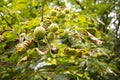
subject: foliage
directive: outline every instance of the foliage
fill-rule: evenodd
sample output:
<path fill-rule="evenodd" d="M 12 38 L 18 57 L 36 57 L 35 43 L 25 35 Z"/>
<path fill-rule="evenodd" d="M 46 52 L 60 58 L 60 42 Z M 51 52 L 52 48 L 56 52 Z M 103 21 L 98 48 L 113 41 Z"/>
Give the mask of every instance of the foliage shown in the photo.
<path fill-rule="evenodd" d="M 113 19 L 107 16 L 114 10 L 118 16 L 118 9 L 120 8 L 115 9 L 115 7 L 119 7 L 119 0 L 107 0 L 109 1 L 101 0 L 64 0 L 35 0 L 3 0 L 0 4 L 0 43 L 0 79 L 3 80 L 46 80 L 44 79 L 51 80 L 118 80 L 120 77 L 120 60 L 118 55 L 119 51 L 115 46 L 116 45 L 115 41 L 118 41 L 120 36 L 117 30 L 120 28 L 116 27 L 115 30 L 107 29 Z M 114 50 L 115 47 L 116 53 Z"/>

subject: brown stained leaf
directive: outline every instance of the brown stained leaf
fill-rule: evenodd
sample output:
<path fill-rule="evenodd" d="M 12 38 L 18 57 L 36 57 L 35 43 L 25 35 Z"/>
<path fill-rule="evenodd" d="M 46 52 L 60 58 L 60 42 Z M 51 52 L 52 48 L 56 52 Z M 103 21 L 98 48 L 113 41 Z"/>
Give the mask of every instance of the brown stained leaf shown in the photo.
<path fill-rule="evenodd" d="M 19 44 L 20 43 L 20 39 L 18 37 L 15 41 L 15 43 Z"/>
<path fill-rule="evenodd" d="M 96 40 L 96 44 L 100 45 L 104 42 L 103 41 L 99 40 Z"/>
<path fill-rule="evenodd" d="M 83 32 L 87 33 L 87 34 L 91 39 L 92 40 L 96 43 L 94 44 L 101 45 L 103 42 L 104 44 L 104 42 L 100 40 L 90 33 L 86 30 Z"/>
<path fill-rule="evenodd" d="M 51 47 L 51 51 L 53 54 L 57 54 L 59 50 L 57 47 L 53 47 L 52 49 Z"/>
<path fill-rule="evenodd" d="M 84 29 L 83 34 L 86 36 L 88 36 L 88 33 L 87 32 L 89 31 L 85 30 Z"/>
<path fill-rule="evenodd" d="M 6 62 L 1 62 L 0 64 L 5 67 L 8 67 L 10 65 Z"/>
<path fill-rule="evenodd" d="M 22 58 L 21 61 L 26 61 L 28 58 L 28 56 L 26 56 Z"/>
<path fill-rule="evenodd" d="M 53 22 L 49 19 L 45 19 L 43 22 L 47 24 L 51 24 Z"/>
<path fill-rule="evenodd" d="M 35 48 L 35 51 L 39 53 L 39 55 L 45 55 L 50 51 L 48 50 L 44 51 L 44 52 L 40 50 L 37 48 Z"/>
<path fill-rule="evenodd" d="M 67 53 L 69 53 L 69 48 L 65 48 L 64 51 L 65 55 Z"/>

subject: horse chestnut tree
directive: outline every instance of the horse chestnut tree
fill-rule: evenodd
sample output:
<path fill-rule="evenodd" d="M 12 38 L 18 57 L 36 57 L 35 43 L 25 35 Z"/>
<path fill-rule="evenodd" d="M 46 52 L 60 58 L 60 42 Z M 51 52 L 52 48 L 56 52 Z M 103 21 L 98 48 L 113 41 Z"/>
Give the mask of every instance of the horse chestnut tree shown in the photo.
<path fill-rule="evenodd" d="M 98 2 L 94 3 L 91 3 L 96 1 L 91 0 L 88 5 L 85 4 L 89 1 L 87 0 L 31 0 L 3 0 L 0 4 L 0 18 L 0 55 L 0 80 L 111 80 L 117 80 L 120 78 L 118 74 L 120 74 L 119 67 L 116 62 L 120 59 L 115 57 L 116 56 L 108 45 L 109 45 L 108 39 L 111 39 L 108 37 L 104 39 L 104 35 L 108 35 L 109 32 L 105 33 L 98 30 L 103 30 L 98 28 L 99 26 L 102 27 L 106 26 L 102 21 L 98 20 L 99 15 L 97 14 L 104 11 L 96 6 L 102 4 Z M 88 10 L 94 8 L 99 8 L 94 10 Z M 103 7 L 107 8 L 106 3 Z M 103 21 L 102 16 L 100 17 Z M 107 4 L 110 1 L 108 0 Z M 112 4 L 112 2 L 108 5 Z"/>

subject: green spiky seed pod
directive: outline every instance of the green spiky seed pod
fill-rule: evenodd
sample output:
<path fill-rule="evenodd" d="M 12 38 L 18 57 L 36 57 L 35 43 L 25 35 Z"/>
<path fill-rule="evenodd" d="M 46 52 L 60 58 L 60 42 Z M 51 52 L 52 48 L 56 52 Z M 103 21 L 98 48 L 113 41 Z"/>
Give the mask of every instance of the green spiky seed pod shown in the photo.
<path fill-rule="evenodd" d="M 56 16 L 57 15 L 57 11 L 55 10 L 51 10 L 50 15 L 52 16 Z"/>
<path fill-rule="evenodd" d="M 52 32 L 50 32 L 49 34 L 48 32 L 47 39 L 50 41 L 54 40 L 55 36 L 56 35 Z"/>
<path fill-rule="evenodd" d="M 65 18 L 66 15 L 64 11 L 62 11 L 57 14 L 57 18 L 63 18 L 61 19 Z"/>
<path fill-rule="evenodd" d="M 55 32 L 59 29 L 58 24 L 54 23 L 52 23 L 48 28 L 49 31 L 51 32 Z"/>
<path fill-rule="evenodd" d="M 33 34 L 35 39 L 39 40 L 44 38 L 46 31 L 44 27 L 36 27 L 34 30 Z"/>
<path fill-rule="evenodd" d="M 68 8 L 65 8 L 64 11 L 66 14 L 70 14 L 68 13 L 70 12 Z"/>

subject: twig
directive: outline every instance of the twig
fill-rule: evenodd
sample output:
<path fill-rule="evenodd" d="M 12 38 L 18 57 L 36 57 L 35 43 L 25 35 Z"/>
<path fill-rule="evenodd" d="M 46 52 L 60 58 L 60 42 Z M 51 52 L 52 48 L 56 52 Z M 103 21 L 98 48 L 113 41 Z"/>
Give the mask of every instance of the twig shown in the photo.
<path fill-rule="evenodd" d="M 0 36 L 1 35 L 5 32 L 9 31 L 13 31 L 11 30 L 4 30 L 0 32 Z"/>
<path fill-rule="evenodd" d="M 84 8 L 79 1 L 76 0 L 76 2 L 79 6 L 80 4 L 81 9 L 84 10 Z"/>
<path fill-rule="evenodd" d="M 42 0 L 42 13 L 41 22 L 43 22 L 44 16 L 44 0 Z"/>

